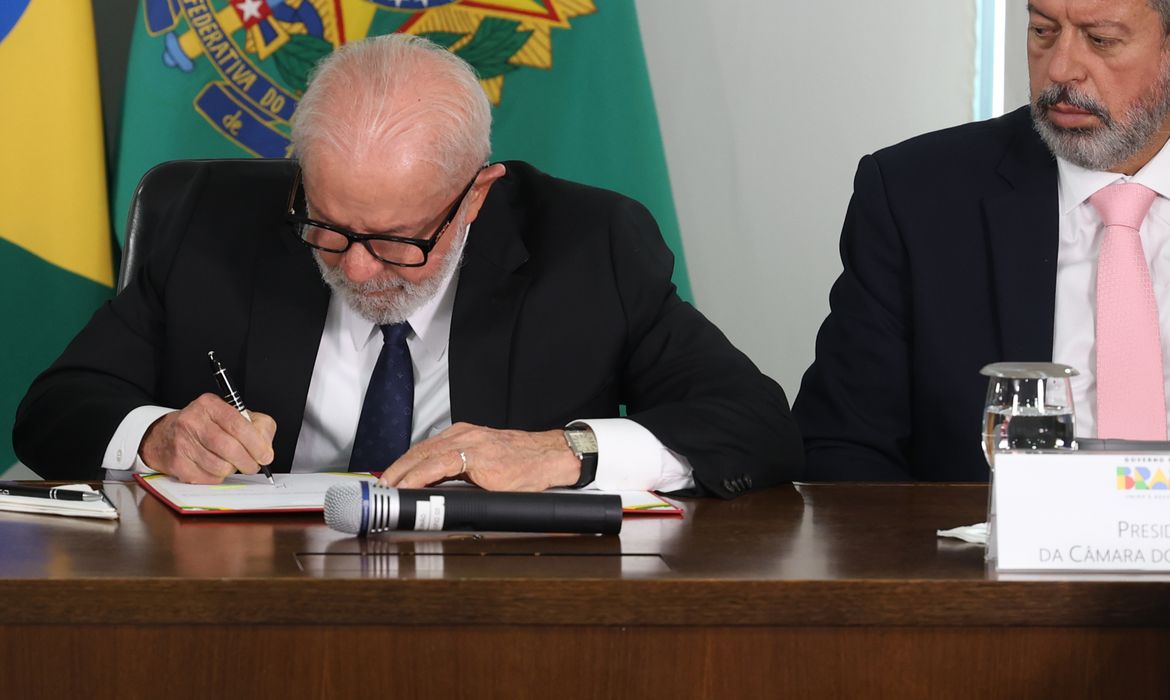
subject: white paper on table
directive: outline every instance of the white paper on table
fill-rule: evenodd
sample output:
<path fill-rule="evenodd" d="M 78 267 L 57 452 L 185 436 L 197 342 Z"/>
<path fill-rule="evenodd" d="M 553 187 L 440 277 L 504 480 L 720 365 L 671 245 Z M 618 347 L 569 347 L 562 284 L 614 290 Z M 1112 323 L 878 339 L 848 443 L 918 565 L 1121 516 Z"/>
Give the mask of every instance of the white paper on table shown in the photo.
<path fill-rule="evenodd" d="M 340 483 L 352 483 L 354 479 L 374 481 L 375 477 L 367 473 L 326 472 L 318 473 L 274 474 L 275 488 L 262 474 L 248 475 L 236 474 L 228 477 L 219 485 L 199 485 L 182 483 L 167 475 L 157 474 L 143 477 L 143 481 L 158 492 L 161 497 L 183 510 L 250 511 L 309 509 L 322 509 L 326 492 L 330 486 Z M 611 492 L 589 489 L 548 489 L 547 493 L 576 493 L 621 496 L 623 511 L 628 514 L 682 513 L 677 506 L 647 491 L 633 491 Z M 479 489 L 479 487 L 457 480 L 438 485 L 437 489 Z"/>
<path fill-rule="evenodd" d="M 182 483 L 172 477 L 160 474 L 147 476 L 143 479 L 165 499 L 182 509 L 243 511 L 254 510 L 323 509 L 326 490 L 331 486 L 341 483 L 351 483 L 355 480 L 375 481 L 375 477 L 367 473 L 326 472 L 320 473 L 274 474 L 275 488 L 263 474 L 249 475 L 237 474 L 226 477 L 220 485 L 202 485 Z"/>
<path fill-rule="evenodd" d="M 965 526 L 956 527 L 946 530 L 937 530 L 937 536 L 955 538 L 969 543 L 986 545 L 988 538 L 988 524 L 986 522 Z"/>
<path fill-rule="evenodd" d="M 110 502 L 104 498 L 94 501 L 80 501 L 9 495 L 1 495 L 0 500 L 0 510 L 5 511 L 107 519 L 118 519 L 118 512 Z M 100 493 L 87 484 L 70 484 L 56 487 L 60 489 L 91 493 Z"/>

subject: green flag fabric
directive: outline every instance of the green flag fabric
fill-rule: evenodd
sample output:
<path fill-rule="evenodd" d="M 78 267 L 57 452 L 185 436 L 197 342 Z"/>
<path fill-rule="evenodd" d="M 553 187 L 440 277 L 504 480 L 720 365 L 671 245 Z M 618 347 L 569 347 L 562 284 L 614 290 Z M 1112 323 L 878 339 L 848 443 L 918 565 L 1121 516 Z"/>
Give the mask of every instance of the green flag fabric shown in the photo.
<path fill-rule="evenodd" d="M 114 187 L 115 221 L 122 222 L 141 174 L 160 161 L 181 158 L 290 156 L 289 121 L 313 64 L 338 45 L 373 35 L 402 32 L 424 36 L 458 54 L 475 67 L 494 109 L 493 159 L 524 159 L 553 175 L 615 190 L 637 199 L 651 209 L 676 257 L 674 280 L 685 299 L 690 294 L 679 231 L 633 0 L 143 0 L 132 42 Z"/>
<path fill-rule="evenodd" d="M 9 472 L 16 460 L 10 438 L 17 405 L 35 376 L 49 365 L 102 301 L 111 295 L 113 272 L 95 39 L 90 4 L 47 0 L 1 0 L 0 5 L 0 82 L 5 102 L 0 111 L 0 133 L 5 134 L 3 164 L 0 168 L 0 313 L 6 328 L 0 362 L 0 424 L 7 432 L 0 444 L 0 479 L 9 473 L 26 479 L 28 472 Z"/>

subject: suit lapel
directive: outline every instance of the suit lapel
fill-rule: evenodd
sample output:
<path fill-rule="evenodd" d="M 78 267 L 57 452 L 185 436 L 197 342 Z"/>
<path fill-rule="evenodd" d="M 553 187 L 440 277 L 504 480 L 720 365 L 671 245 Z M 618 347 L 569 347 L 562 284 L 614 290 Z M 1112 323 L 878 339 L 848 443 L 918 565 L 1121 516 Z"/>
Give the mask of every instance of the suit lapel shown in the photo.
<path fill-rule="evenodd" d="M 1019 124 L 998 171 L 1011 187 L 1011 191 L 983 200 L 991 262 L 993 296 L 998 319 L 1000 358 L 1007 361 L 1030 361 L 1051 360 L 1052 353 L 1059 226 L 1056 162 L 1054 158 L 1032 130 L 1030 121 Z"/>
<path fill-rule="evenodd" d="M 507 424 L 511 382 L 510 363 L 515 326 L 529 285 L 529 278 L 518 270 L 529 258 L 521 237 L 524 226 L 524 216 L 519 204 L 513 163 L 508 163 L 509 174 L 494 184 L 470 231 L 458 283 L 452 316 L 449 364 L 450 397 L 452 420 L 499 428 Z"/>
<path fill-rule="evenodd" d="M 273 416 L 279 426 L 274 441 L 275 458 L 274 464 L 280 471 L 288 471 L 302 423 L 307 395 L 328 306 L 329 292 L 321 279 L 309 249 L 296 243 L 291 237 L 284 237 L 278 245 L 279 250 L 263 258 L 257 265 L 245 364 L 247 373 L 247 401 L 250 406 Z"/>

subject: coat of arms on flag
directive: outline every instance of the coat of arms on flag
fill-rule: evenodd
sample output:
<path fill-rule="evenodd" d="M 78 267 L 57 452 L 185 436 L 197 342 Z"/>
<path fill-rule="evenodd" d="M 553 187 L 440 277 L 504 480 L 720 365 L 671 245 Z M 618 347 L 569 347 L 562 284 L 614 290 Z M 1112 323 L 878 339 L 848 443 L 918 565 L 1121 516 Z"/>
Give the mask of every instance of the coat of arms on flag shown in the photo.
<path fill-rule="evenodd" d="M 634 0 L 232 0 L 140 0 L 127 70 L 125 98 L 113 171 L 113 221 L 124 222 L 138 181 L 152 166 L 170 159 L 259 156 L 281 158 L 290 156 L 289 123 L 312 68 L 326 54 L 346 43 L 398 31 L 424 36 L 467 60 L 479 73 L 484 91 L 493 104 L 492 159 L 521 159 L 557 176 L 624 193 L 649 207 L 678 258 L 675 279 L 685 299 L 689 294 L 678 228 Z"/>
<path fill-rule="evenodd" d="M 341 44 L 376 34 L 403 32 L 424 36 L 466 59 L 479 73 L 484 90 L 493 104 L 501 103 L 506 75 L 521 68 L 551 68 L 553 59 L 553 29 L 569 30 L 571 18 L 597 11 L 592 0 L 144 0 L 142 15 L 148 35 L 157 42 L 161 62 L 180 73 L 192 73 L 201 61 L 213 67 L 215 76 L 192 96 L 194 108 L 219 134 L 250 153 L 264 157 L 289 157 L 288 124 L 311 70 L 318 60 Z"/>

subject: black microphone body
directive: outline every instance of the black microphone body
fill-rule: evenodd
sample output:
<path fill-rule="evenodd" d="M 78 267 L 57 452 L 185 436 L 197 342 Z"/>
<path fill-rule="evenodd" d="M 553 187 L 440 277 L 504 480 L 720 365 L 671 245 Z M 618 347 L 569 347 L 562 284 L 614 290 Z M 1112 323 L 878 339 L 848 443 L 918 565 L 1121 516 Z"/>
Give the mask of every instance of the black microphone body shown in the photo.
<path fill-rule="evenodd" d="M 467 489 L 399 489 L 382 487 L 364 482 L 336 485 L 329 488 L 325 498 L 325 520 L 332 528 L 360 536 L 392 530 L 422 530 L 585 533 L 618 534 L 622 525 L 621 497 L 613 494 L 493 492 Z"/>

